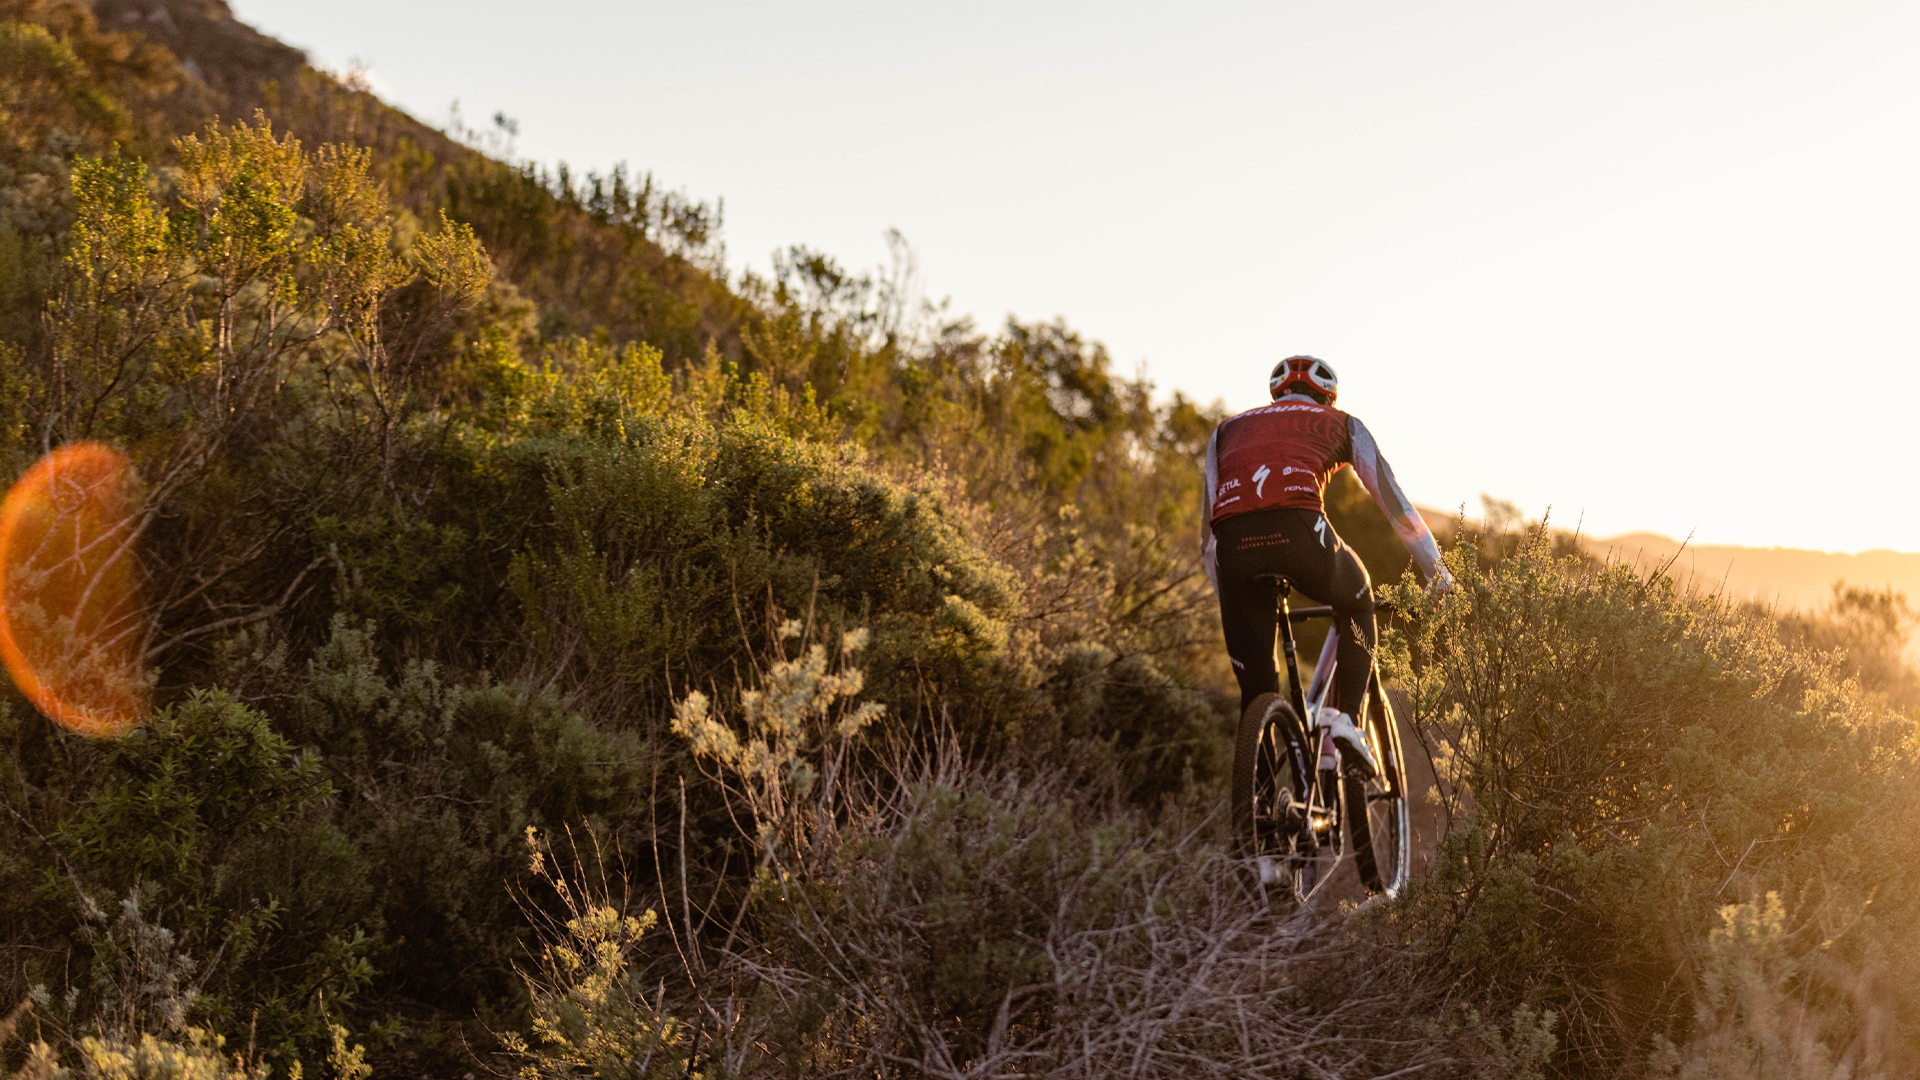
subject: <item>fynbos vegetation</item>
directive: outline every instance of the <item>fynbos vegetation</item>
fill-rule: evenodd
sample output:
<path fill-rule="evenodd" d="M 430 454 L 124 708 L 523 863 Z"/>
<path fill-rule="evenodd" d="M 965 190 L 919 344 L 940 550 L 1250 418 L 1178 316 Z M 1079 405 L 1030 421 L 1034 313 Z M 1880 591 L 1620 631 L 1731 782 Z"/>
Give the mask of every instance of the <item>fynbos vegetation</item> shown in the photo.
<path fill-rule="evenodd" d="M 795 249 L 770 280 L 726 272 L 713 210 L 625 171 L 585 178 L 500 163 L 412 121 L 232 22 L 220 4 L 0 0 L 0 453 L 14 478 L 55 447 L 98 441 L 126 455 L 138 555 L 140 722 L 117 740 L 69 733 L 10 687 L 0 699 L 0 1073 L 33 1077 L 376 1075 L 695 1076 L 1901 1077 L 1920 1069 L 1920 1020 L 1905 994 L 1920 939 L 1916 678 L 1896 641 L 1912 620 L 1898 598 L 1842 591 L 1830 612 L 1782 620 L 1680 592 L 1666 577 L 1582 561 L 1544 528 L 1461 532 L 1447 554 L 1462 589 L 1436 604 L 1405 583 L 1387 648 L 1445 829 L 1400 901 L 1358 912 L 1276 910 L 1228 850 L 1223 809 L 1232 693 L 1194 546 L 1199 454 L 1215 416 L 1113 373 L 1105 351 L 1062 323 L 980 329 L 911 300 L 907 263 L 865 275 Z M 1330 510 L 1384 583 L 1406 569 L 1392 536 L 1351 489 L 1336 489 Z"/>

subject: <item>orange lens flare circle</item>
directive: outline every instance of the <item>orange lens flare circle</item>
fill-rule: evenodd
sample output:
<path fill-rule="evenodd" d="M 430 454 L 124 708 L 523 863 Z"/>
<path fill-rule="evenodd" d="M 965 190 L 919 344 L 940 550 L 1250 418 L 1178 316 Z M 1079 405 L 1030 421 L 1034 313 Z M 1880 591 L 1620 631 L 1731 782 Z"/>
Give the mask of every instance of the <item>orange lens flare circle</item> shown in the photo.
<path fill-rule="evenodd" d="M 83 442 L 60 447 L 38 461 L 14 485 L 0 505 L 0 659 L 23 694 L 45 715 L 71 730 L 94 737 L 115 737 L 129 732 L 146 713 L 148 686 L 143 660 L 146 630 L 139 594 L 140 569 L 134 550 L 138 486 L 132 465 L 122 453 L 101 443 Z"/>

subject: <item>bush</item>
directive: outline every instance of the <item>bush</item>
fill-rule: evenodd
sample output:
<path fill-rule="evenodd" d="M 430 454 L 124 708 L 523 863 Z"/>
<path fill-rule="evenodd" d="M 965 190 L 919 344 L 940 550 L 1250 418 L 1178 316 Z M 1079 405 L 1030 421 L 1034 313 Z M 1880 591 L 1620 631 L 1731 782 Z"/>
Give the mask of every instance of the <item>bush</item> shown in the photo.
<path fill-rule="evenodd" d="M 225 1031 L 250 1027 L 275 1058 L 325 1039 L 331 1008 L 347 1007 L 371 977 L 369 932 L 378 931 L 366 866 L 332 819 L 336 792 L 317 755 L 297 753 L 257 713 L 221 695 L 209 692 L 162 711 L 137 731 L 112 746 L 90 793 L 54 834 L 67 874 L 49 873 L 43 893 L 55 909 L 49 913 L 89 946 L 74 1019 L 130 1033 L 167 1020 L 175 1027 L 190 1019 Z"/>
<path fill-rule="evenodd" d="M 990 685 L 1018 597 L 1009 573 L 970 542 L 936 490 L 897 485 L 860 466 L 851 452 L 793 439 L 750 412 L 715 421 L 683 416 L 633 418 L 621 443 L 560 442 L 526 447 L 544 460 L 555 543 L 538 543 L 517 558 L 509 580 L 525 617 L 529 660 L 541 678 L 558 680 L 598 715 L 660 715 L 673 698 L 663 672 L 686 686 L 731 679 L 745 649 L 765 644 L 744 631 L 767 608 L 811 612 L 826 623 L 847 627 L 871 617 L 875 638 L 870 668 L 885 700 L 909 716 L 924 698 L 946 692 L 958 697 Z"/>
<path fill-rule="evenodd" d="M 433 663 L 415 662 L 389 678 L 372 652 L 373 629 L 335 621 L 331 638 L 299 671 L 284 672 L 285 689 L 269 697 L 284 712 L 288 736 L 321 748 L 343 791 L 338 821 L 365 866 L 380 868 L 370 883 L 371 900 L 388 937 L 380 958 L 387 992 L 468 1009 L 510 993 L 515 985 L 512 970 L 526 939 L 507 887 L 522 864 L 520 847 L 525 829 L 577 822 L 605 830 L 615 816 L 633 813 L 650 769 L 659 767 L 648 744 L 636 736 L 595 727 L 545 694 L 480 678 L 467 682 L 448 681 Z"/>
<path fill-rule="evenodd" d="M 1723 905 L 1775 894 L 1798 932 L 1776 943 L 1799 965 L 1785 983 L 1861 1023 L 1847 989 L 1872 958 L 1913 953 L 1896 945 L 1920 931 L 1920 906 L 1908 901 L 1916 821 L 1912 786 L 1920 777 L 1913 720 L 1861 696 L 1823 657 L 1784 646 L 1770 624 L 1619 566 L 1598 568 L 1553 556 L 1543 534 L 1511 558 L 1483 571 L 1469 545 L 1448 554 L 1462 588 L 1416 625 L 1394 667 L 1412 694 L 1417 722 L 1439 739 L 1440 764 L 1458 821 L 1437 855 L 1433 872 L 1394 919 L 1437 964 L 1456 972 L 1495 1013 L 1523 1004 L 1554 1009 L 1566 1025 L 1555 1070 L 1564 1075 L 1612 1075 L 1623 1061 L 1645 1061 L 1658 1036 L 1685 1039 L 1696 1003 L 1726 999 L 1713 985 Z M 1903 1007 L 1883 1016 L 1893 1043 L 1920 1061 L 1920 1016 Z M 1396 598 L 1411 610 L 1421 602 L 1409 584 Z M 1833 962 L 1802 963 L 1811 950 Z"/>
<path fill-rule="evenodd" d="M 252 1045 L 244 1052 L 229 1052 L 225 1038 L 198 1027 L 189 1027 L 173 1038 L 162 1038 L 146 1032 L 136 1036 L 89 1034 L 60 1047 L 39 1038 L 26 1047 L 17 1072 L 0 1069 L 3 1080 L 268 1080 L 273 1069 L 259 1060 Z M 372 1069 L 364 1063 L 364 1047 L 349 1044 L 347 1031 L 336 1024 L 330 1028 L 330 1049 L 324 1057 L 331 1080 L 368 1080 Z M 0 1048 L 11 1051 L 16 1031 L 31 1007 L 24 1003 L 0 1024 Z M 295 1080 L 303 1075 L 302 1063 L 296 1059 L 287 1065 L 287 1075 Z"/>
<path fill-rule="evenodd" d="M 571 1078 L 588 1069 L 597 1077 L 644 1080 L 688 1075 L 691 1065 L 683 1026 L 660 1010 L 665 986 L 652 996 L 640 979 L 634 957 L 643 936 L 655 927 L 658 917 L 651 909 L 636 917 L 623 909 L 626 898 L 612 895 L 604 862 L 587 869 L 575 845 L 572 852 L 577 873 L 570 876 L 550 861 L 551 851 L 531 826 L 526 835 L 533 875 L 553 890 L 562 907 L 558 917 L 530 909 L 543 937 L 536 967 L 525 974 L 530 995 L 532 1038 L 514 1031 L 503 1035 L 504 1049 L 524 1063 L 519 1075 L 527 1080 L 544 1077 Z"/>
<path fill-rule="evenodd" d="M 1220 715 L 1195 690 L 1166 675 L 1151 657 L 1137 654 L 1120 658 L 1102 646 L 1081 643 L 1061 650 L 1046 683 L 1053 739 L 1031 730 L 1026 733 L 1026 753 L 1036 759 L 1084 770 L 1082 783 L 1149 806 L 1189 792 L 1193 785 L 1224 778 L 1231 749 L 1229 731 Z"/>

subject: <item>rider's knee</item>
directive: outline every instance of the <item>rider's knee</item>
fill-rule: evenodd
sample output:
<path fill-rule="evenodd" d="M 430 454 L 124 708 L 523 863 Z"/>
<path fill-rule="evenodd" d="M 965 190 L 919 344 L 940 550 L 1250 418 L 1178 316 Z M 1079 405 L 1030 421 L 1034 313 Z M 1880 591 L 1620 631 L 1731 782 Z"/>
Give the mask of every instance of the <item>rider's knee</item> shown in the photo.
<path fill-rule="evenodd" d="M 1374 596 L 1370 586 L 1364 586 L 1343 604 L 1335 605 L 1336 609 L 1343 617 L 1370 620 L 1375 616 L 1376 608 Z"/>

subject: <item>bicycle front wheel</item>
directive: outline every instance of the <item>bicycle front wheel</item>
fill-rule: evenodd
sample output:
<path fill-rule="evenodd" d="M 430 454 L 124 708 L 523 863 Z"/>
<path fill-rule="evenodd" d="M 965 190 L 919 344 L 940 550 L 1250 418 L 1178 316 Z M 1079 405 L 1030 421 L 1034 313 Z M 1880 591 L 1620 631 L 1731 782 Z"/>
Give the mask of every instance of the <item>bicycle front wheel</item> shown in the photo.
<path fill-rule="evenodd" d="M 1344 769 L 1342 788 L 1347 824 L 1351 835 L 1357 872 L 1367 889 L 1391 899 L 1407 884 L 1411 868 L 1411 834 L 1404 761 L 1396 716 L 1388 696 L 1381 693 L 1376 682 L 1369 696 L 1367 735 L 1380 763 L 1380 774 L 1370 778 L 1361 767 L 1350 765 Z"/>

